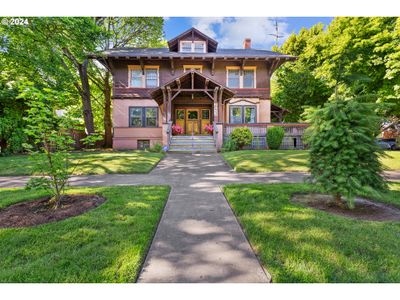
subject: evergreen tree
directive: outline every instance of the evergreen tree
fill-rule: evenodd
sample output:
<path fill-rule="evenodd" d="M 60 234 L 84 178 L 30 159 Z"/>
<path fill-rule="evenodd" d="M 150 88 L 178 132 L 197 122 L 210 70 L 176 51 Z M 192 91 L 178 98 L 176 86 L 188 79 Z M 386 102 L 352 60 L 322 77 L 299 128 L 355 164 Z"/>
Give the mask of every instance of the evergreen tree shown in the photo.
<path fill-rule="evenodd" d="M 310 155 L 309 162 L 312 179 L 326 192 L 333 195 L 338 205 L 344 206 L 343 195 L 351 209 L 354 205 L 354 198 L 360 190 L 367 187 L 376 190 L 383 190 L 387 185 L 381 174 L 383 169 L 378 156 L 383 152 L 376 143 L 375 138 L 379 131 L 380 118 L 377 117 L 371 104 L 359 102 L 355 100 L 337 99 L 326 103 L 321 109 L 310 109 L 306 111 L 306 115 L 311 124 L 309 128 L 309 139 Z"/>

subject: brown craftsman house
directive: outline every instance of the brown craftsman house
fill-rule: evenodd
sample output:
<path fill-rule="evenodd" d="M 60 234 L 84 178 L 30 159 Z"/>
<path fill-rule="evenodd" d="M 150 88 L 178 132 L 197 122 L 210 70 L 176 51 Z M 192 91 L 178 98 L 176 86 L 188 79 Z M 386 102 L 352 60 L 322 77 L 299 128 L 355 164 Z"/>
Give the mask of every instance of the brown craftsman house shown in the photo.
<path fill-rule="evenodd" d="M 212 142 L 214 149 L 218 149 L 222 146 L 226 126 L 244 126 L 266 124 L 273 122 L 281 122 L 285 110 L 271 103 L 270 82 L 271 75 L 284 62 L 293 61 L 295 57 L 265 50 L 251 49 L 251 39 L 244 40 L 243 49 L 218 49 L 218 42 L 193 28 L 168 41 L 168 48 L 122 48 L 108 50 L 96 58 L 113 73 L 113 149 L 131 149 L 144 148 L 159 143 L 164 146 L 173 148 L 174 138 L 172 134 L 180 133 L 180 139 L 202 139 Z"/>

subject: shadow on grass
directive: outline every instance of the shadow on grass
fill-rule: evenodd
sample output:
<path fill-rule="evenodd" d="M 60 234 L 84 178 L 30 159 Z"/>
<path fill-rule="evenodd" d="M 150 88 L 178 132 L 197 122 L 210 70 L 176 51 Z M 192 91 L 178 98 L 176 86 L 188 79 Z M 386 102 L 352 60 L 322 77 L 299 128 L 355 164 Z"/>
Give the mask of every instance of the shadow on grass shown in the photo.
<path fill-rule="evenodd" d="M 295 192 L 314 191 L 313 187 L 302 184 L 273 184 L 269 185 L 238 185 L 226 186 L 225 191 L 228 199 L 245 230 L 247 235 L 265 267 L 272 273 L 273 280 L 277 282 L 400 282 L 400 258 L 398 254 L 400 243 L 398 236 L 400 228 L 400 224 L 395 222 L 376 222 L 352 220 L 298 205 L 290 202 L 290 195 Z M 400 192 L 393 192 L 392 197 L 400 197 Z"/>

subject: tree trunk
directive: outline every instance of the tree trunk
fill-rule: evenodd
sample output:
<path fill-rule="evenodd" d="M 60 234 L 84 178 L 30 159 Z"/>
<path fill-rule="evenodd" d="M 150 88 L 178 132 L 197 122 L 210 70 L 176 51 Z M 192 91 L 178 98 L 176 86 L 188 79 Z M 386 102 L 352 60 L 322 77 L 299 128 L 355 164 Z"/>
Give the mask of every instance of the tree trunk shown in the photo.
<path fill-rule="evenodd" d="M 335 202 L 337 206 L 341 208 L 345 208 L 345 203 L 343 201 L 342 197 L 340 193 L 336 193 L 335 198 Z"/>
<path fill-rule="evenodd" d="M 84 121 L 86 130 L 88 135 L 95 133 L 93 113 L 92 111 L 91 98 L 91 97 L 88 74 L 87 75 L 88 67 L 88 59 L 85 59 L 83 63 L 79 65 L 79 66 L 78 70 L 82 88 L 81 96 L 83 113 Z"/>
<path fill-rule="evenodd" d="M 111 93 L 110 76 L 110 72 L 106 71 L 105 75 L 104 84 L 104 137 L 104 145 L 107 149 L 112 147 L 112 129 L 111 108 Z"/>

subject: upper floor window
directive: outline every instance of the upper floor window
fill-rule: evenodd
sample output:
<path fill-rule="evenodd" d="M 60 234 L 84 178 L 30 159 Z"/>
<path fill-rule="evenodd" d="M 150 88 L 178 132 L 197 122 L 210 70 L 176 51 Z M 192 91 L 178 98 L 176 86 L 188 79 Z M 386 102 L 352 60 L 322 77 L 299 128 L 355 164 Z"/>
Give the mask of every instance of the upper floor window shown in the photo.
<path fill-rule="evenodd" d="M 191 71 L 189 70 L 194 70 L 200 72 L 201 74 L 202 70 L 202 65 L 184 65 L 183 68 L 184 68 L 184 72 Z"/>
<path fill-rule="evenodd" d="M 141 66 L 135 65 L 133 66 L 129 66 L 129 85 L 130 87 L 141 88 L 151 88 L 158 87 L 159 85 L 159 67 L 157 66 L 144 66 L 144 73 L 142 70 Z"/>
<path fill-rule="evenodd" d="M 181 41 L 180 44 L 180 52 L 190 52 L 205 53 L 206 51 L 206 45 L 205 41 Z"/>
<path fill-rule="evenodd" d="M 243 72 L 240 72 L 240 67 L 227 67 L 227 86 L 231 88 L 256 88 L 256 68 L 254 67 L 245 67 L 243 68 Z"/>

